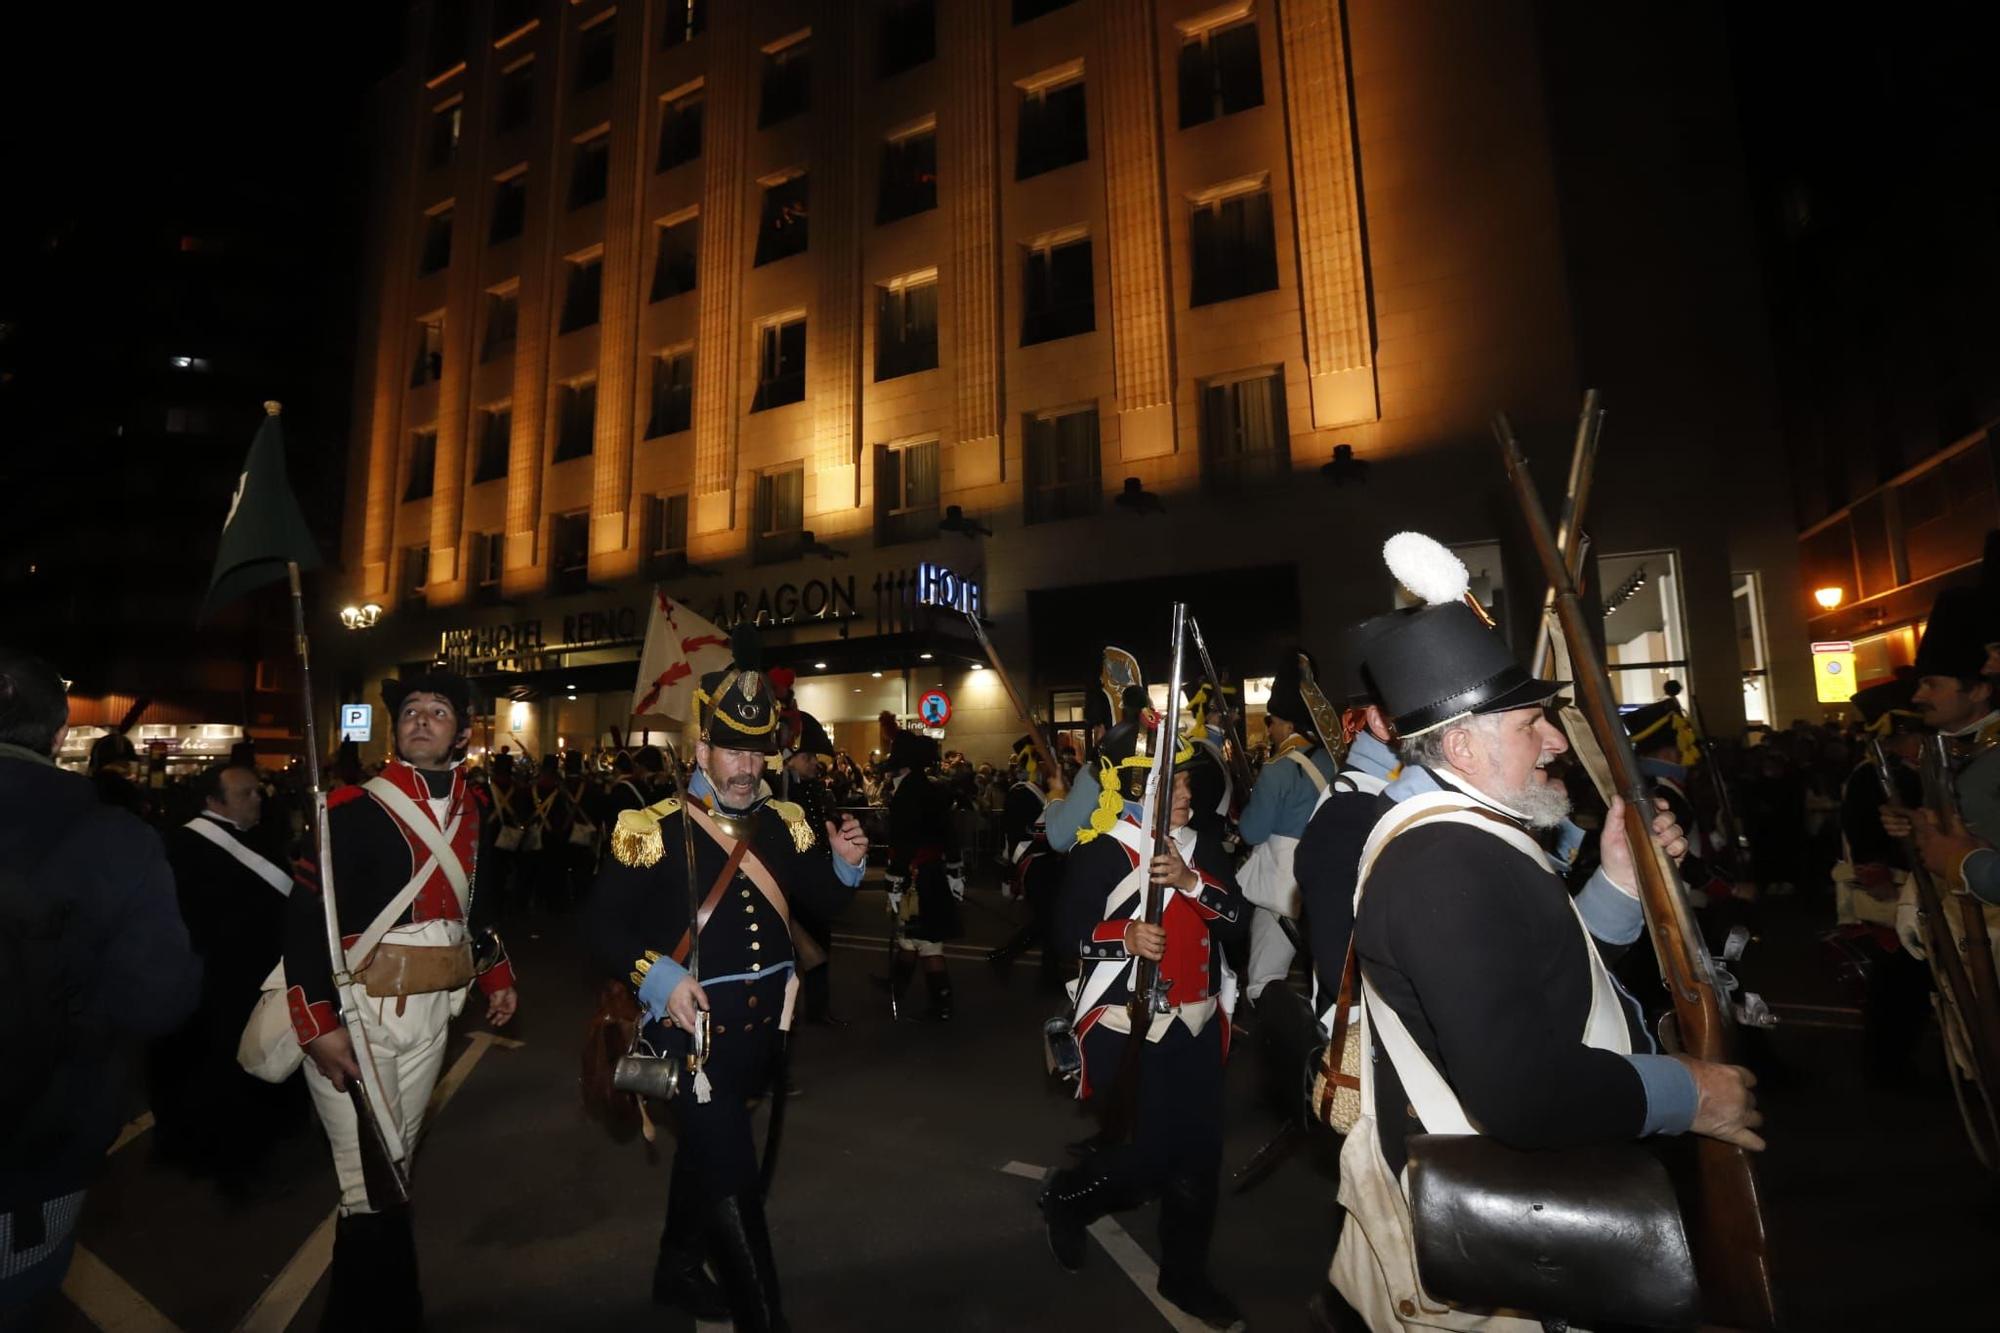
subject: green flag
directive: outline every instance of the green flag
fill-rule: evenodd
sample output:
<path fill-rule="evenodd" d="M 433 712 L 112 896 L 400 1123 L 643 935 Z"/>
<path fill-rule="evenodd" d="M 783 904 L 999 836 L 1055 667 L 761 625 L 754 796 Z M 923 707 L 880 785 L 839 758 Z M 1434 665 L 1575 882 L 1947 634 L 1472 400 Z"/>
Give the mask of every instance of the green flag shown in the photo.
<path fill-rule="evenodd" d="M 266 402 L 266 415 L 251 445 L 226 518 L 209 587 L 200 612 L 199 620 L 252 590 L 285 577 L 287 562 L 296 562 L 303 571 L 320 565 L 319 552 L 288 482 L 278 403 Z"/>

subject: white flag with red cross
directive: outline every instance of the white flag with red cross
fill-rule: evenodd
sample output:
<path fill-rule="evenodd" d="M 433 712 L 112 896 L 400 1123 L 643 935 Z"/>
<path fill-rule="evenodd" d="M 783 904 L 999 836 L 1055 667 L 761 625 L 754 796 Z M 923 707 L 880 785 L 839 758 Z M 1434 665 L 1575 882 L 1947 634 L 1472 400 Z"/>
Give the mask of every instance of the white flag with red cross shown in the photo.
<path fill-rule="evenodd" d="M 686 721 L 693 715 L 693 689 L 704 674 L 728 667 L 732 659 L 728 634 L 655 588 L 631 709 L 633 726 Z"/>

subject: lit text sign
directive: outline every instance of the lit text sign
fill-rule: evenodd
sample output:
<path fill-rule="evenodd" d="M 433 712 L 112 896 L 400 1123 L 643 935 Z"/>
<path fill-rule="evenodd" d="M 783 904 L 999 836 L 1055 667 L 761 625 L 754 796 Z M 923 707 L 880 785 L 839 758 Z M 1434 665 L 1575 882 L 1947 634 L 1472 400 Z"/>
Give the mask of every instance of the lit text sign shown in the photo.
<path fill-rule="evenodd" d="M 917 566 L 917 599 L 920 605 L 943 607 L 968 615 L 978 616 L 983 614 L 981 586 L 975 581 L 961 577 L 949 568 L 939 564 L 924 562 Z"/>
<path fill-rule="evenodd" d="M 1845 704 L 1852 698 L 1858 687 L 1855 669 L 1856 657 L 1851 641 L 1813 642 L 1812 649 L 1817 702 L 1828 704 Z"/>

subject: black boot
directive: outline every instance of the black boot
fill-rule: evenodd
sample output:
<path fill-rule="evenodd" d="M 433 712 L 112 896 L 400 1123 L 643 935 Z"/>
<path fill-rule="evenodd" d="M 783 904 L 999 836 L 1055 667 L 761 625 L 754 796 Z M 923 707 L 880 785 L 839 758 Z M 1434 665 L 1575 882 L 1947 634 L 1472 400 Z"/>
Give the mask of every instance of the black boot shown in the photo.
<path fill-rule="evenodd" d="M 929 994 L 929 1003 L 926 1013 L 928 1019 L 939 1021 L 949 1021 L 953 1016 L 952 987 L 948 973 L 941 971 L 926 971 L 924 975 L 926 987 Z"/>
<path fill-rule="evenodd" d="M 709 1212 L 709 1242 L 722 1286 L 727 1294 L 728 1315 L 738 1333 L 784 1333 L 788 1327 L 781 1312 L 775 1265 L 762 1200 L 754 1189 L 719 1201 Z"/>
<path fill-rule="evenodd" d="M 673 1171 L 668 1204 L 653 1280 L 652 1295 L 655 1304 L 678 1308 L 700 1321 L 727 1320 L 730 1307 L 720 1285 L 704 1270 L 706 1221 L 698 1190 L 690 1172 Z"/>
<path fill-rule="evenodd" d="M 338 1218 L 329 1283 L 329 1293 L 321 1324 L 322 1333 L 421 1333 L 423 1316 L 414 1239 L 407 1207 L 380 1213 L 357 1213 Z"/>
<path fill-rule="evenodd" d="M 1104 1175 L 1093 1158 L 1080 1165 L 1053 1171 L 1037 1201 L 1044 1218 L 1049 1246 L 1059 1266 L 1073 1273 L 1081 1268 L 1087 1248 L 1086 1230 L 1091 1223 L 1108 1213 L 1137 1204 L 1139 1199 Z"/>
<path fill-rule="evenodd" d="M 1160 1233 L 1162 1260 L 1156 1289 L 1163 1298 L 1213 1328 L 1227 1328 L 1242 1317 L 1235 1303 L 1210 1283 L 1205 1265 L 1215 1220 L 1218 1186 L 1213 1170 L 1194 1174 L 1171 1175 L 1161 1196 Z"/>

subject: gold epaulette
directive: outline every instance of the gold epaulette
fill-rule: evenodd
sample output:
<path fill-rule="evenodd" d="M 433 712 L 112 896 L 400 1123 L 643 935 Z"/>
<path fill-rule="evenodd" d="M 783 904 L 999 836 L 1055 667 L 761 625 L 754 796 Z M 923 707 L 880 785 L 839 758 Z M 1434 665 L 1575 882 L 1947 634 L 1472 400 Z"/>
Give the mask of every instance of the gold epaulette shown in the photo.
<path fill-rule="evenodd" d="M 815 834 L 800 805 L 772 798 L 765 804 L 783 819 L 793 839 L 796 849 L 802 852 L 810 849 L 814 842 Z"/>
<path fill-rule="evenodd" d="M 641 868 L 650 867 L 660 860 L 664 852 L 663 838 L 659 827 L 662 820 L 678 811 L 680 807 L 678 799 L 670 797 L 645 808 L 620 812 L 610 839 L 612 854 L 620 864 Z"/>

